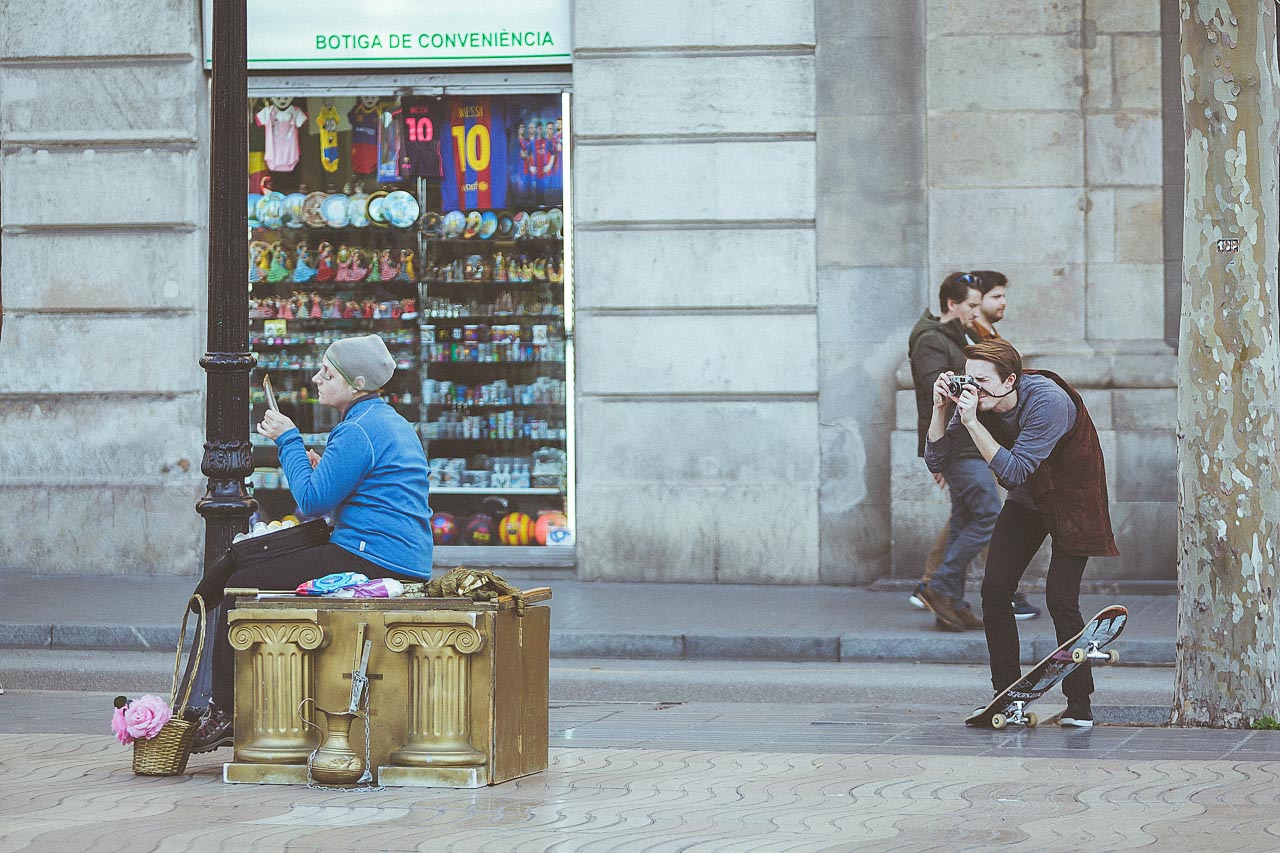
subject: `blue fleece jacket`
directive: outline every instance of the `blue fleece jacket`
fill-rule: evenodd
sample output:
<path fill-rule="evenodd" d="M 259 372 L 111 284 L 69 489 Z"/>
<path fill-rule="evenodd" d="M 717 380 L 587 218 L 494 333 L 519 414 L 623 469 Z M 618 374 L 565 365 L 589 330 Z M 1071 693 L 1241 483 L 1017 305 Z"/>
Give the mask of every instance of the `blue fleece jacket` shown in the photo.
<path fill-rule="evenodd" d="M 311 468 L 299 430 L 291 429 L 276 438 L 280 461 L 299 509 L 309 516 L 331 515 L 333 526 L 330 542 L 391 571 L 428 578 L 431 574 L 433 543 L 430 527 L 428 465 L 422 445 L 412 426 L 379 396 L 357 401 L 329 434 L 326 448 L 317 467 Z"/>

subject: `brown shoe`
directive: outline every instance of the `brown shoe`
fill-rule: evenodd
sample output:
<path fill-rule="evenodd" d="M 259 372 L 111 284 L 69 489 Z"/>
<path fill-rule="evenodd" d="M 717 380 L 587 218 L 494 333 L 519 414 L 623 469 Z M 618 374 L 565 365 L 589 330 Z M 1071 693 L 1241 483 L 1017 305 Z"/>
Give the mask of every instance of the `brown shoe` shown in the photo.
<path fill-rule="evenodd" d="M 978 616 L 974 612 L 971 608 L 956 609 L 956 612 L 962 625 L 966 630 L 983 629 L 984 625 L 983 620 Z"/>
<path fill-rule="evenodd" d="M 949 597 L 927 586 L 920 591 L 920 597 L 931 611 L 935 613 L 937 626 L 943 630 L 954 631 L 965 631 L 964 625 L 952 602 Z"/>
<path fill-rule="evenodd" d="M 959 633 L 965 630 L 961 625 L 944 620 L 941 616 L 935 616 L 935 626 L 938 630 L 946 632 Z"/>

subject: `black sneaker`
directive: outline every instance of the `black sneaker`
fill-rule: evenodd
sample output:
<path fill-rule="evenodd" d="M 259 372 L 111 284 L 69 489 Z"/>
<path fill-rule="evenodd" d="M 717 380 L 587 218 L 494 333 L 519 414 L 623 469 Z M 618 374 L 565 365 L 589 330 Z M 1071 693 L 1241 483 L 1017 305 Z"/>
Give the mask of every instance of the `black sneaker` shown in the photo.
<path fill-rule="evenodd" d="M 1094 724 L 1090 706 L 1073 706 L 1069 704 L 1059 720 L 1059 726 L 1085 729 L 1092 728 Z"/>
<path fill-rule="evenodd" d="M 922 597 L 922 592 L 925 586 L 924 582 L 919 582 L 914 589 L 908 599 L 909 604 L 918 609 L 927 610 L 928 608 Z"/>
<path fill-rule="evenodd" d="M 1032 619 L 1037 617 L 1042 613 L 1041 609 L 1031 604 L 1023 593 L 1015 593 L 1012 599 L 1014 618 L 1020 621 Z"/>
<path fill-rule="evenodd" d="M 201 719 L 192 750 L 192 754 L 197 754 L 212 751 L 221 747 L 234 745 L 233 721 L 231 715 L 211 703 L 208 710 Z"/>

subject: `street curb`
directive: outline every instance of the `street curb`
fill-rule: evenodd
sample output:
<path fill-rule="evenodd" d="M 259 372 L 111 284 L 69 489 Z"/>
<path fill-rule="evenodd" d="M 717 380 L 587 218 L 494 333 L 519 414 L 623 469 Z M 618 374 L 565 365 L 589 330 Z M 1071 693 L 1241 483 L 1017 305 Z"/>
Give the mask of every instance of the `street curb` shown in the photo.
<path fill-rule="evenodd" d="M 613 633 L 567 629 L 551 631 L 549 655 L 558 658 L 603 658 L 657 660 L 755 660 L 777 662 L 882 662 L 981 663 L 987 660 L 986 640 L 981 633 L 950 634 L 934 633 L 912 636 L 856 635 L 786 635 Z M 178 628 L 161 626 L 0 624 L 0 648 L 64 649 L 110 651 L 152 651 L 173 649 Z M 1115 644 L 1121 655 L 1121 664 L 1172 665 L 1176 659 L 1173 642 L 1122 639 Z M 1022 639 L 1019 658 L 1023 664 L 1037 663 L 1057 647 L 1050 636 Z"/>

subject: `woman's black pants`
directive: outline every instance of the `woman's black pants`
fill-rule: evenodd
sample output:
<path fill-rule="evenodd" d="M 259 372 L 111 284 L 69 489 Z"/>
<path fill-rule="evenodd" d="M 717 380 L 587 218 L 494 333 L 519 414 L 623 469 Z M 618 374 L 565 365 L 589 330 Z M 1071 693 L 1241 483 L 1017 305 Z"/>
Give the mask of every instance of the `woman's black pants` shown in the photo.
<path fill-rule="evenodd" d="M 992 534 L 981 592 L 983 617 L 989 653 L 993 690 L 1002 691 L 1021 677 L 1018 630 L 1013 611 L 1012 598 L 1027 567 L 1048 534 L 1041 513 L 1015 501 L 1007 501 L 998 517 Z M 1088 557 L 1067 554 L 1054 542 L 1047 576 L 1046 597 L 1048 610 L 1060 645 L 1085 627 L 1079 605 L 1080 584 Z M 1069 704 L 1087 704 L 1094 688 L 1090 666 L 1080 666 L 1061 683 Z"/>
<path fill-rule="evenodd" d="M 425 578 L 394 573 L 330 542 L 296 551 L 232 572 L 223 588 L 250 588 L 291 591 L 304 582 L 336 572 L 359 572 L 371 578 L 392 578 L 407 582 L 423 582 Z M 230 711 L 233 705 L 234 693 L 234 651 L 229 643 L 228 615 L 232 602 L 224 600 L 218 616 L 213 641 L 212 701 L 220 708 Z"/>

